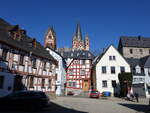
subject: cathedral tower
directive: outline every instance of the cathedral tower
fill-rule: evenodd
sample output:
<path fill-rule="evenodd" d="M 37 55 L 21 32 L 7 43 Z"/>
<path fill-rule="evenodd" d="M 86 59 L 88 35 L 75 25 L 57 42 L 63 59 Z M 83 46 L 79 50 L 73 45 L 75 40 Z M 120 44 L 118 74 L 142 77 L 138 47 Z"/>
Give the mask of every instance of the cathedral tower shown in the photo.
<path fill-rule="evenodd" d="M 44 45 L 44 47 L 48 47 L 54 49 L 56 49 L 56 34 L 53 28 L 51 27 L 49 27 L 47 32 L 45 36 Z"/>
<path fill-rule="evenodd" d="M 89 38 L 90 37 L 86 36 L 84 41 L 82 38 L 82 34 L 80 25 L 78 22 L 75 34 L 73 38 L 72 44 L 72 48 L 78 50 L 89 50 L 89 45 L 90 41 L 89 43 Z"/>
<path fill-rule="evenodd" d="M 89 39 L 88 35 L 86 35 L 85 40 L 85 50 L 89 50 L 90 45 L 89 44 Z"/>

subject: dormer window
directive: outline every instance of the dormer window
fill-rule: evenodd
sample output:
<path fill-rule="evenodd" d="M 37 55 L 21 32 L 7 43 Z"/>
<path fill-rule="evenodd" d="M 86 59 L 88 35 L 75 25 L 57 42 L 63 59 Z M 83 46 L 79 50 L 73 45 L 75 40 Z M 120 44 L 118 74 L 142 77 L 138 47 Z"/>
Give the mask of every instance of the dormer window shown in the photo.
<path fill-rule="evenodd" d="M 141 72 L 141 67 L 137 65 L 135 68 L 136 72 L 136 73 L 140 74 Z"/>
<path fill-rule="evenodd" d="M 71 57 L 73 57 L 73 53 L 71 53 Z"/>
<path fill-rule="evenodd" d="M 34 37 L 33 40 L 27 44 L 32 48 L 32 47 L 36 48 L 37 44 L 36 39 Z"/>

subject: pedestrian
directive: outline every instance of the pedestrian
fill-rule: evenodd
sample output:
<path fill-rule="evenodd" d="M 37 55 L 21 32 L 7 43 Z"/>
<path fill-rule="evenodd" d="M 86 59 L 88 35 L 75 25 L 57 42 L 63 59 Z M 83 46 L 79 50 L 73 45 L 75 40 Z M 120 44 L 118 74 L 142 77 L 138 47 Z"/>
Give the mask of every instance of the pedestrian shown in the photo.
<path fill-rule="evenodd" d="M 136 91 L 135 94 L 134 94 L 137 102 L 139 102 L 139 95 Z"/>

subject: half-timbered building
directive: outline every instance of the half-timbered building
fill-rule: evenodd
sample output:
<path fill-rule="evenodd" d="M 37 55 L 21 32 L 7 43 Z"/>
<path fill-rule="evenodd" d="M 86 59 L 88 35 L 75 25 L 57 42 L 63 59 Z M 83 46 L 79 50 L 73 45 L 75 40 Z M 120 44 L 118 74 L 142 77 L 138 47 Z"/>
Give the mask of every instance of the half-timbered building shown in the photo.
<path fill-rule="evenodd" d="M 91 87 L 91 73 L 92 63 L 93 55 L 88 51 L 81 50 L 78 50 L 74 51 L 65 51 L 61 52 L 61 55 L 65 58 L 67 66 L 66 73 L 66 93 L 67 95 L 70 91 L 71 92 L 75 95 L 78 95 L 89 90 Z"/>
<path fill-rule="evenodd" d="M 56 78 L 55 69 L 57 65 L 57 61 L 51 56 L 39 42 L 37 42 L 35 38 L 31 38 L 27 36 L 26 31 L 22 29 L 17 25 L 11 25 L 2 19 L 0 19 L 0 96 L 2 96 L 6 95 L 11 92 L 19 90 L 35 90 L 47 92 L 55 92 L 55 80 Z"/>

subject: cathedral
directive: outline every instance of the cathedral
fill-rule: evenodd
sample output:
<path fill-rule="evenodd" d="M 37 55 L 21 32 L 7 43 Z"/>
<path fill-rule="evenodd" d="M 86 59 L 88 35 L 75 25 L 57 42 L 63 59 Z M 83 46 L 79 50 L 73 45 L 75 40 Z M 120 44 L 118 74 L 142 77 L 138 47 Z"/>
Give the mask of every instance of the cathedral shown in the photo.
<path fill-rule="evenodd" d="M 49 27 L 47 32 L 45 36 L 44 43 L 44 47 L 46 48 L 47 47 L 55 50 L 56 48 L 56 34 L 53 28 L 54 27 Z"/>
<path fill-rule="evenodd" d="M 82 39 L 82 35 L 81 30 L 79 22 L 77 25 L 76 32 L 73 38 L 72 43 L 72 49 L 79 50 L 89 50 L 89 37 L 87 36 L 85 36 L 85 40 Z"/>
<path fill-rule="evenodd" d="M 90 44 L 88 35 L 85 36 L 85 39 L 82 39 L 82 34 L 80 25 L 78 22 L 75 34 L 73 37 L 72 44 L 72 48 L 58 48 L 57 49 L 59 52 L 59 49 L 63 50 L 61 49 L 68 50 L 66 49 L 73 50 L 83 50 L 88 51 L 89 49 L 89 44 Z M 53 28 L 54 27 L 49 27 L 47 33 L 46 32 L 44 43 L 44 47 L 48 47 L 52 49 L 56 50 L 56 34 Z"/>

